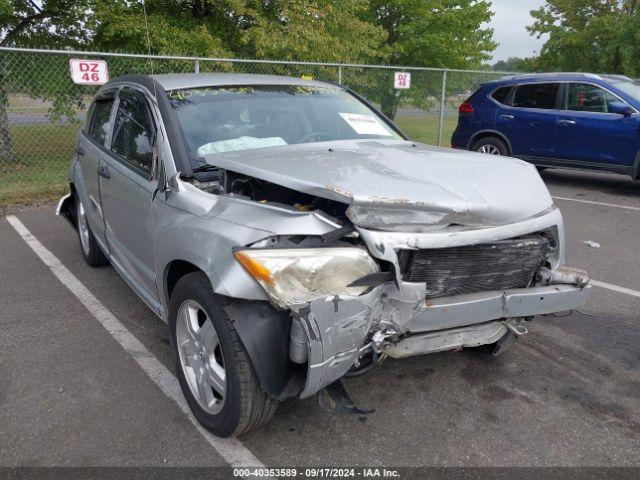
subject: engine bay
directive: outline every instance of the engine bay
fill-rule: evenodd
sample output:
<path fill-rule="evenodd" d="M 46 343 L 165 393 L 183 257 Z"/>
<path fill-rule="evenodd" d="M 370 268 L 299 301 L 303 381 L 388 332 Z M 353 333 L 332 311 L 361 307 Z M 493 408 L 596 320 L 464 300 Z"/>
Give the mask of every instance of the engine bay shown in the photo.
<path fill-rule="evenodd" d="M 300 211 L 314 211 L 319 210 L 332 217 L 342 224 L 348 223 L 346 215 L 347 205 L 339 202 L 307 194 L 263 180 L 231 171 L 223 170 L 220 177 L 220 187 L 221 193 L 244 197 L 265 204 L 275 204 L 286 205 Z"/>

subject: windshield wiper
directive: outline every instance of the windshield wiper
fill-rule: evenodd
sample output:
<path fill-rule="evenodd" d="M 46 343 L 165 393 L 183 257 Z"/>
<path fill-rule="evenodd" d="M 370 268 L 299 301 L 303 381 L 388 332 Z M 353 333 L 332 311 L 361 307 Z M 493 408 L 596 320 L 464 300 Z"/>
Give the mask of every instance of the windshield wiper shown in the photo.
<path fill-rule="evenodd" d="M 204 164 L 197 167 L 192 170 L 193 173 L 198 173 L 205 172 L 216 171 L 220 170 L 220 168 L 210 164 Z"/>

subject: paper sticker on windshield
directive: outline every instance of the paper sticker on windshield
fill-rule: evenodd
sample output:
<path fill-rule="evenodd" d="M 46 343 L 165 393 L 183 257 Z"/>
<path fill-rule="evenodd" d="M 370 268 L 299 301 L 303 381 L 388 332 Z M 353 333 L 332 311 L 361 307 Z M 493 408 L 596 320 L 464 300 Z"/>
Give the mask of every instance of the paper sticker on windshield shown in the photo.
<path fill-rule="evenodd" d="M 372 115 L 346 113 L 338 113 L 353 129 L 357 134 L 364 135 L 370 135 L 391 136 L 388 130 Z"/>

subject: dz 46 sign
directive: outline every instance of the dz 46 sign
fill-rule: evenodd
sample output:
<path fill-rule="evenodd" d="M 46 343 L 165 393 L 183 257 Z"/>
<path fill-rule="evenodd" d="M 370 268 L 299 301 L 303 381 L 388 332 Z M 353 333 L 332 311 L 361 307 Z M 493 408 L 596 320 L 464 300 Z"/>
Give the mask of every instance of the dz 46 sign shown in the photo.
<path fill-rule="evenodd" d="M 74 83 L 86 85 L 101 85 L 107 83 L 109 79 L 108 74 L 107 63 L 102 60 L 83 60 L 71 59 L 70 64 L 71 76 Z"/>
<path fill-rule="evenodd" d="M 411 89 L 411 74 L 406 72 L 395 72 L 394 79 L 394 89 Z"/>

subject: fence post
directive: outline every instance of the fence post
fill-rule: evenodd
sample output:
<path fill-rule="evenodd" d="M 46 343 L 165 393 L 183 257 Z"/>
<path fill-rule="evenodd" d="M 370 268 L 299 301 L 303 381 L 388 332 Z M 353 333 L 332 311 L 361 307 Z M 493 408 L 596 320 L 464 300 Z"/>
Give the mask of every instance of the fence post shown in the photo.
<path fill-rule="evenodd" d="M 443 129 L 445 104 L 446 100 L 446 92 L 447 74 L 447 70 L 444 70 L 443 73 L 442 83 L 440 112 L 438 130 L 438 146 L 441 146 L 442 144 Z"/>
<path fill-rule="evenodd" d="M 342 85 L 342 64 L 339 64 L 338 67 L 338 84 Z"/>
<path fill-rule="evenodd" d="M 199 72 L 200 74 L 200 64 L 199 59 L 196 58 L 195 61 L 194 69 L 194 73 L 198 74 Z"/>

